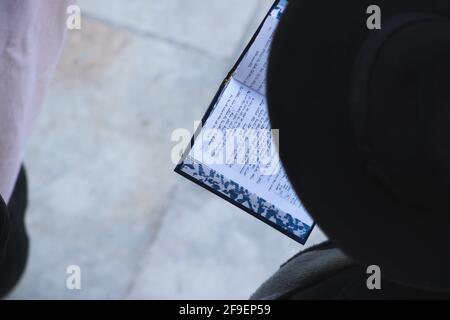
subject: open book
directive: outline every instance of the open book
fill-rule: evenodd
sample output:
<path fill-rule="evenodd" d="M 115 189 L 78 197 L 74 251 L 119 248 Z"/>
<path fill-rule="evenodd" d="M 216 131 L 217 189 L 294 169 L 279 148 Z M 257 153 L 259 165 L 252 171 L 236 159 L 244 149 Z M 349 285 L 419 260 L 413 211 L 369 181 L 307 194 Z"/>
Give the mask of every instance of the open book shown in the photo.
<path fill-rule="evenodd" d="M 275 143 L 278 132 L 270 130 L 266 99 L 266 72 L 270 47 L 275 29 L 287 4 L 287 0 L 280 0 L 275 3 L 237 63 L 223 83 L 206 114 L 189 147 L 184 154 L 175 171 L 237 206 L 304 245 L 314 226 L 313 221 L 302 206 L 283 169 L 276 150 Z"/>

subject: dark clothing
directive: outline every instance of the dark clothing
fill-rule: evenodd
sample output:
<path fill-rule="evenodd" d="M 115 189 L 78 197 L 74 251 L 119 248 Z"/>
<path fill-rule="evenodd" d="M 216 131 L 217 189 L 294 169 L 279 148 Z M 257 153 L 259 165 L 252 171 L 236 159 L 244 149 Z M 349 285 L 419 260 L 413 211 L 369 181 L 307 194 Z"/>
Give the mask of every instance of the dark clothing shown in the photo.
<path fill-rule="evenodd" d="M 5 209 L 0 212 L 2 224 L 0 238 L 0 298 L 8 294 L 11 290 L 16 285 L 23 273 L 27 262 L 29 245 L 29 240 L 26 232 L 24 219 L 27 206 L 27 181 L 24 167 L 22 166 L 14 188 L 13 193 Z"/>
<path fill-rule="evenodd" d="M 411 299 L 450 299 L 450 293 L 440 293 L 423 291 L 405 287 L 383 278 L 381 280 L 381 290 L 368 290 L 367 281 L 370 275 L 366 272 L 367 268 L 356 264 L 341 251 L 333 246 L 331 242 L 326 242 L 301 252 L 282 265 L 279 270 L 252 295 L 251 299 L 262 300 L 271 300 L 275 299 L 288 300 L 316 300 L 320 299 L 343 300 Z"/>

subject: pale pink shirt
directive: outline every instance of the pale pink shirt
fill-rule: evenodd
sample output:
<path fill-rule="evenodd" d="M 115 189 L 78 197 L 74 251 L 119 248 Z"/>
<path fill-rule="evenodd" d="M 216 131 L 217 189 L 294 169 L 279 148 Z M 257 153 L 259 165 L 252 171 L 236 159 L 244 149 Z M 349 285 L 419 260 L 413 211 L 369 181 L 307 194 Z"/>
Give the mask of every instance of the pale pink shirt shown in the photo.
<path fill-rule="evenodd" d="M 5 201 L 9 201 L 24 155 L 25 147 L 33 123 L 39 111 L 47 87 L 60 53 L 66 28 L 67 8 L 73 1 L 67 0 L 0 0 L 0 193 Z"/>

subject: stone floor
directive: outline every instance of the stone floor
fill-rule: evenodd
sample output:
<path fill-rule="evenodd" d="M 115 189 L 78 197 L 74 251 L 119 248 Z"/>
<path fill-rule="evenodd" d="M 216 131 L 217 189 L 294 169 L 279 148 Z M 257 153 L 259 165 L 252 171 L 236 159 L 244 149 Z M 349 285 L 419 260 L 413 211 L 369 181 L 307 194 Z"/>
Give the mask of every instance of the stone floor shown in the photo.
<path fill-rule="evenodd" d="M 10 298 L 15 299 L 156 299 L 245 298 L 286 259 L 301 249 L 300 245 L 217 197 L 174 174 L 170 156 L 172 145 L 170 134 L 176 128 L 193 128 L 193 121 L 201 118 L 219 85 L 270 6 L 272 0 L 126 0 L 78 0 L 82 11 L 82 30 L 69 32 L 67 44 L 29 147 L 26 162 L 30 179 L 30 205 L 27 221 L 32 241 L 30 260 L 25 276 Z M 66 285 L 66 268 L 70 265 L 80 265 L 82 272 L 82 290 L 67 290 Z M 324 236 L 316 229 L 309 244 L 320 241 Z"/>

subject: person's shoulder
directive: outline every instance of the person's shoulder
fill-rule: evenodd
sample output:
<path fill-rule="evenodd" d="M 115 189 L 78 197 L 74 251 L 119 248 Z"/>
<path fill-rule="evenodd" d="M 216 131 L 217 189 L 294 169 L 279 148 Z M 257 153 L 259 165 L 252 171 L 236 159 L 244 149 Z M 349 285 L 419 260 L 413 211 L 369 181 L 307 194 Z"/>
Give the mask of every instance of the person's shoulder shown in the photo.
<path fill-rule="evenodd" d="M 260 287 L 252 296 L 251 299 L 284 299 L 295 298 L 295 295 L 299 293 L 321 284 L 324 285 L 327 280 L 341 271 L 354 266 L 353 261 L 346 256 L 342 251 L 336 248 L 330 242 L 326 242 L 302 251 L 294 256 L 282 265 L 277 272 L 264 283 Z M 328 291 L 325 287 L 324 290 Z"/>

